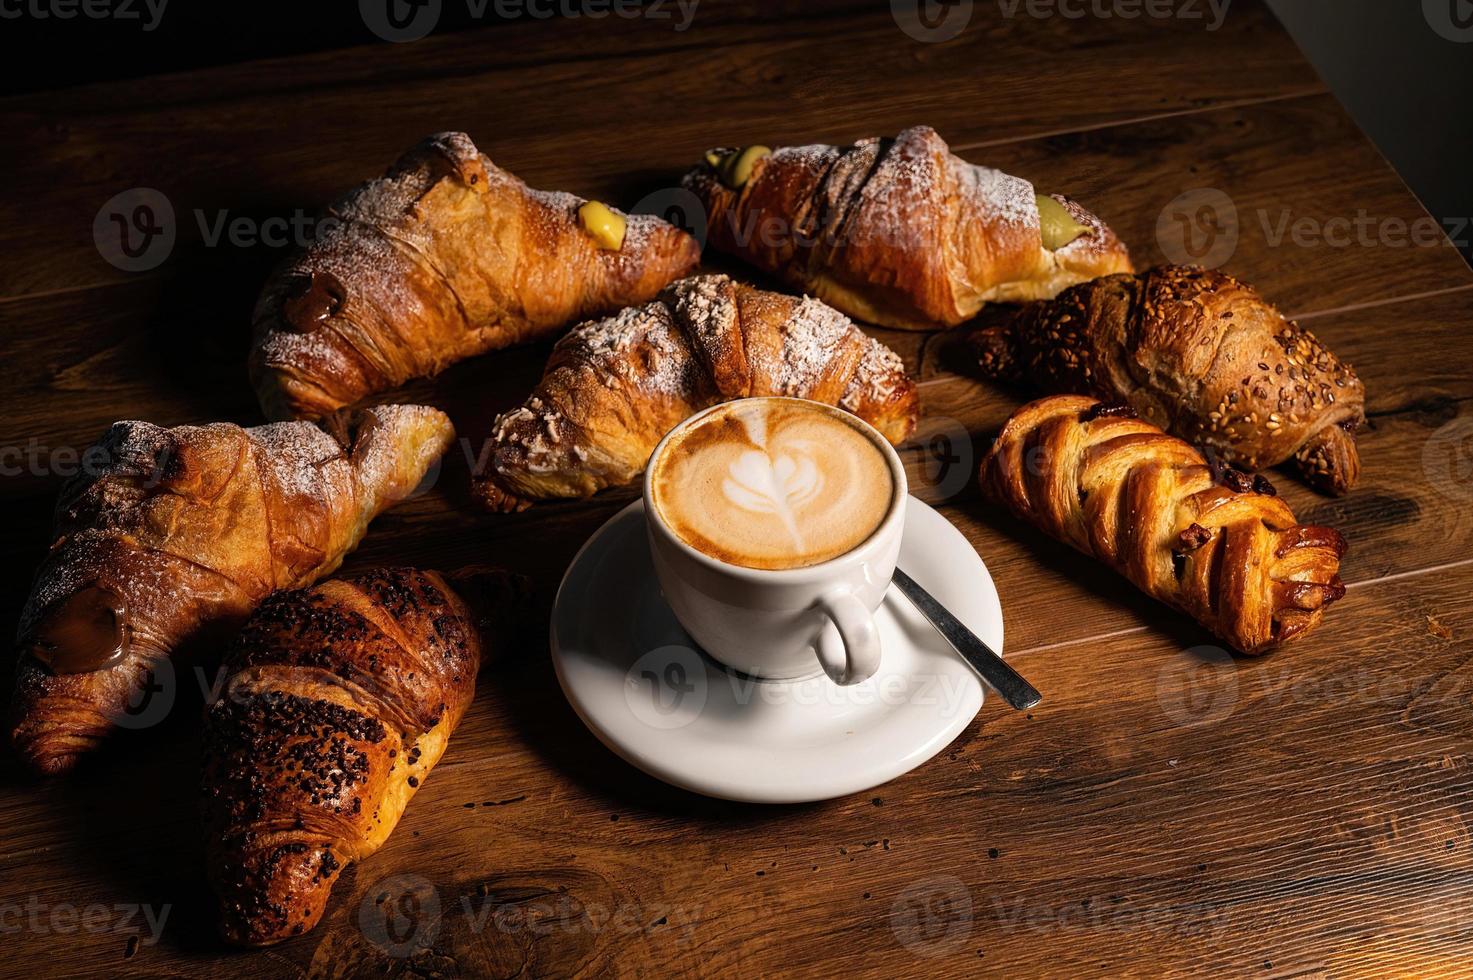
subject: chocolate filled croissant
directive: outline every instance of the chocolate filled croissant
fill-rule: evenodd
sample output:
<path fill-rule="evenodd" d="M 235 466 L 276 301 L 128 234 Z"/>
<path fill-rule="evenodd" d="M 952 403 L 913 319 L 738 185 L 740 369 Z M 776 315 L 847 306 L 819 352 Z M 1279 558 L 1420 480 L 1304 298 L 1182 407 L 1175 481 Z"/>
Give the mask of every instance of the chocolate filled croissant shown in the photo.
<path fill-rule="evenodd" d="M 984 374 L 1005 380 L 1024 381 L 1046 392 L 1087 394 L 1129 404 L 1145 418 L 1235 466 L 1255 471 L 1292 459 L 1306 481 L 1327 492 L 1342 494 L 1356 483 L 1360 467 L 1354 432 L 1364 421 L 1364 387 L 1352 368 L 1341 362 L 1308 331 L 1287 319 L 1248 285 L 1224 273 L 1193 267 L 1165 266 L 1137 275 L 1111 276 L 1071 288 L 1052 301 L 1031 305 L 1010 321 L 980 329 L 971 338 Z"/>
<path fill-rule="evenodd" d="M 477 670 L 504 634 L 525 590 L 524 582 L 497 570 L 450 576 L 398 567 L 322 583 L 310 589 L 278 592 L 266 600 L 243 628 L 226 659 L 227 681 L 207 714 L 203 786 L 209 878 L 222 906 L 221 930 L 226 940 L 243 945 L 270 945 L 315 927 L 338 877 L 348 864 L 368 857 L 383 844 L 440 756 L 474 695 Z"/>
<path fill-rule="evenodd" d="M 780 148 L 715 149 L 683 181 L 706 208 L 708 243 L 717 250 L 734 255 L 849 314 L 874 323 L 909 329 L 952 327 L 972 317 L 986 302 L 1048 298 L 1081 281 L 1131 269 L 1127 250 L 1101 220 L 1064 196 L 1037 194 L 1029 181 L 959 159 L 933 129 L 918 125 L 891 139 L 868 138 L 848 147 L 821 145 Z"/>
<path fill-rule="evenodd" d="M 1110 566 L 1152 597 L 1186 612 L 1239 651 L 1260 655 L 1307 632 L 1318 624 L 1326 607 L 1345 594 L 1337 571 L 1347 544 L 1334 528 L 1300 525 L 1266 479 L 1211 465 L 1194 447 L 1139 419 L 1128 405 L 1108 406 L 1087 396 L 1057 395 L 1025 405 L 1008 420 L 981 466 L 980 479 L 984 493 L 1045 533 Z"/>
<path fill-rule="evenodd" d="M 699 245 L 688 234 L 652 216 L 623 214 L 569 194 L 535 191 L 491 162 L 464 133 L 440 133 L 411 148 L 381 177 L 354 190 L 330 210 L 323 237 L 275 270 L 257 303 L 250 374 L 268 418 L 318 417 L 414 378 L 432 375 L 465 357 L 552 335 L 576 320 L 646 300 L 699 262 Z"/>
<path fill-rule="evenodd" d="M 448 418 L 430 407 L 380 406 L 333 420 L 332 434 L 309 422 L 280 423 L 249 429 L 223 423 L 167 429 L 141 422 L 116 422 L 99 444 L 104 466 L 67 484 L 58 503 L 54 541 L 22 614 L 11 735 L 19 755 L 35 769 L 48 773 L 66 770 L 119 726 L 144 724 L 146 716 L 129 708 L 173 671 L 167 662 L 176 651 L 228 635 L 273 589 L 303 585 L 333 571 L 358 543 L 374 516 L 411 493 L 454 438 Z"/>
<path fill-rule="evenodd" d="M 658 441 L 682 420 L 711 405 L 748 396 L 787 395 L 837 405 L 870 423 L 894 444 L 903 441 L 914 429 L 919 409 L 916 387 L 896 354 L 855 327 L 851 321 L 819 301 L 760 290 L 717 274 L 675 282 L 658 300 L 576 328 L 557 343 L 541 382 L 523 405 L 502 415 L 495 424 L 487 465 L 474 484 L 480 498 L 494 510 L 516 509 L 535 499 L 588 496 L 607 487 L 628 484 L 640 474 Z"/>

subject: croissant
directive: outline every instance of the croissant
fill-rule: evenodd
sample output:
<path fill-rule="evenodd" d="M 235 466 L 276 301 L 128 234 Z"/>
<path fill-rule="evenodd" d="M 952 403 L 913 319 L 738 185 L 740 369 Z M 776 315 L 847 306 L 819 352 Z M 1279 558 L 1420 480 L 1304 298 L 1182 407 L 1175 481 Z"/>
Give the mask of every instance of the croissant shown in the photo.
<path fill-rule="evenodd" d="M 1284 317 L 1250 286 L 1226 274 L 1193 267 L 1166 266 L 1138 275 L 1116 275 L 1073 287 L 1051 302 L 1031 305 L 1012 321 L 979 329 L 972 337 L 983 373 L 1007 380 L 1026 380 L 1048 392 L 1080 393 L 1131 404 L 1143 417 L 1231 464 L 1254 471 L 1292 459 L 1306 480 L 1322 490 L 1341 495 L 1356 483 L 1360 465 L 1353 432 L 1364 422 L 1364 389 L 1358 376 L 1306 330 Z"/>
<path fill-rule="evenodd" d="M 699 245 L 686 233 L 652 216 L 623 214 L 565 193 L 537 192 L 491 162 L 464 133 L 440 133 L 411 148 L 381 177 L 357 188 L 332 208 L 320 239 L 274 271 L 257 304 L 250 374 L 268 418 L 318 417 L 416 377 L 432 375 L 466 357 L 551 335 L 573 321 L 652 298 L 665 284 L 690 270 L 699 260 Z"/>
<path fill-rule="evenodd" d="M 226 659 L 227 681 L 206 716 L 204 801 L 209 878 L 222 906 L 221 930 L 226 940 L 243 945 L 269 945 L 315 927 L 342 868 L 375 852 L 389 837 L 408 803 L 440 757 L 473 696 L 477 672 L 497 630 L 519 602 L 523 583 L 503 572 L 479 572 L 448 580 L 436 573 L 397 567 L 272 595 L 248 621 Z"/>
<path fill-rule="evenodd" d="M 385 405 L 334 421 L 335 436 L 308 422 L 280 423 L 249 429 L 223 423 L 167 429 L 142 422 L 116 422 L 92 453 L 106 462 L 64 487 L 58 506 L 53 543 L 22 614 L 11 732 L 18 754 L 39 771 L 53 773 L 69 769 L 118 726 L 140 727 L 172 701 L 170 655 L 237 628 L 256 604 L 275 588 L 303 585 L 334 570 L 357 544 L 374 516 L 412 492 L 454 436 L 448 419 L 433 408 Z"/>
<path fill-rule="evenodd" d="M 1036 194 L 1029 181 L 959 159 L 933 129 L 918 125 L 891 139 L 867 138 L 849 147 L 818 145 L 782 148 L 768 154 L 765 147 L 708 150 L 706 163 L 687 173 L 683 183 L 705 206 L 708 244 L 741 258 L 859 319 L 905 329 L 952 327 L 972 317 L 986 302 L 1047 298 L 1078 282 L 1131 269 L 1128 251 L 1101 220 L 1064 196 Z"/>
<path fill-rule="evenodd" d="M 1244 654 L 1262 654 L 1316 627 L 1326 606 L 1345 594 L 1337 572 L 1347 544 L 1334 528 L 1300 525 L 1266 479 L 1211 465 L 1194 447 L 1137 418 L 1129 406 L 1107 405 L 1085 396 L 1057 395 L 1028 404 L 1012 415 L 981 465 L 980 480 L 985 494 L 1044 532 L 1113 567 L 1144 592 L 1187 613 Z"/>
<path fill-rule="evenodd" d="M 585 496 L 635 480 L 659 440 L 680 421 L 713 404 L 749 396 L 786 395 L 820 401 L 846 409 L 875 426 L 889 441 L 900 443 L 914 430 L 918 412 L 917 391 L 898 356 L 822 302 L 756 289 L 722 275 L 704 275 L 677 281 L 655 302 L 625 310 L 609 319 L 581 324 L 558 342 L 540 383 L 522 406 L 501 415 L 495 423 L 487 462 L 474 483 L 481 500 L 493 510 L 517 509 L 534 499 Z"/>

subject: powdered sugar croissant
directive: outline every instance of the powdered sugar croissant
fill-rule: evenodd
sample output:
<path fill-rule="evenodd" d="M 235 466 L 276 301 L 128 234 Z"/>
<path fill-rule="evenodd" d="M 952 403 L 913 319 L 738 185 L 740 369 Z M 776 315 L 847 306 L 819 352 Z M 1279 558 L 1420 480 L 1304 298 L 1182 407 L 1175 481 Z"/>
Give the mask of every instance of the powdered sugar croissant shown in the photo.
<path fill-rule="evenodd" d="M 1027 404 L 1009 419 L 980 468 L 983 492 L 1044 532 L 1117 570 L 1148 595 L 1184 611 L 1243 653 L 1262 654 L 1309 631 L 1318 624 L 1326 607 L 1345 594 L 1337 571 L 1347 544 L 1332 527 L 1300 525 L 1266 479 L 1211 465 L 1194 447 L 1139 419 L 1128 406 L 1109 406 L 1087 396 L 1058 395 Z"/>
<path fill-rule="evenodd" d="M 584 496 L 635 480 L 659 440 L 680 421 L 713 404 L 749 396 L 788 395 L 839 406 L 868 421 L 892 442 L 902 442 L 914 429 L 918 413 L 918 394 L 899 357 L 823 302 L 756 289 L 718 274 L 677 281 L 655 302 L 627 309 L 612 318 L 579 325 L 557 344 L 540 383 L 524 404 L 497 419 L 487 468 L 476 480 L 477 495 L 493 510 L 517 509 L 536 499 Z"/>
<path fill-rule="evenodd" d="M 248 429 L 225 423 L 167 429 L 141 422 L 117 422 L 100 443 L 106 466 L 74 480 L 63 492 L 57 510 L 55 540 L 22 615 L 11 733 L 20 757 L 42 772 L 63 772 L 122 724 L 140 725 L 129 704 L 168 684 L 157 676 L 171 670 L 168 661 L 180 648 L 194 648 L 234 629 L 273 589 L 303 585 L 333 571 L 359 542 L 373 517 L 412 492 L 454 437 L 448 418 L 434 408 L 379 406 L 333 422 L 333 435 L 309 422 L 281 423 Z"/>
<path fill-rule="evenodd" d="M 683 183 L 701 199 L 706 209 L 708 242 L 713 248 L 739 257 L 857 318 L 900 328 L 931 329 L 954 326 L 974 316 L 986 302 L 1050 298 L 1066 287 L 1098 276 L 1131 270 L 1127 249 L 1101 220 L 1064 196 L 1038 194 L 1028 181 L 957 158 L 934 129 L 917 125 L 892 139 L 868 138 L 848 147 L 821 145 L 780 148 L 767 155 L 764 147 L 711 150 L 706 163 L 687 174 Z"/>
<path fill-rule="evenodd" d="M 465 357 L 552 335 L 576 320 L 646 300 L 698 263 L 700 247 L 690 235 L 652 216 L 623 214 L 568 194 L 537 191 L 495 165 L 462 133 L 443 133 L 428 138 L 405 153 L 384 176 L 355 189 L 329 212 L 336 222 L 322 238 L 278 268 L 264 288 L 254 315 L 256 337 L 250 360 L 251 375 L 265 413 L 271 418 L 318 417 L 412 378 L 433 375 Z"/>

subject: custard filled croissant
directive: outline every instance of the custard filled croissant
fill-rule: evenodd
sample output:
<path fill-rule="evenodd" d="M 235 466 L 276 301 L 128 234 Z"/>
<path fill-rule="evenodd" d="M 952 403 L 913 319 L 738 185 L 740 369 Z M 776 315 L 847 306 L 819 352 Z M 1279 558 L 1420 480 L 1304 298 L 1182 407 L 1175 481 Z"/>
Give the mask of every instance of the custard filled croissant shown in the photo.
<path fill-rule="evenodd" d="M 1327 606 L 1345 594 L 1337 571 L 1347 544 L 1334 528 L 1300 525 L 1266 479 L 1211 465 L 1194 447 L 1139 419 L 1128 405 L 1109 406 L 1086 396 L 1057 395 L 1025 405 L 1008 420 L 980 469 L 983 492 L 1044 532 L 1107 564 L 1154 598 L 1186 612 L 1239 651 L 1262 654 L 1315 628 Z"/>
<path fill-rule="evenodd" d="M 226 423 L 165 429 L 142 422 L 116 422 L 99 447 L 107 462 L 101 471 L 80 476 L 64 489 L 58 505 L 54 542 L 22 614 L 11 732 L 19 756 L 42 773 L 66 770 L 119 726 L 144 724 L 151 689 L 170 686 L 158 677 L 178 648 L 206 643 L 236 628 L 260 600 L 275 589 L 303 585 L 331 572 L 358 543 L 374 516 L 411 493 L 453 439 L 453 428 L 441 412 L 420 406 L 380 406 L 334 420 L 333 435 L 309 422 L 280 423 L 249 429 Z"/>
<path fill-rule="evenodd" d="M 397 567 L 273 595 L 252 615 L 226 657 L 227 682 L 206 717 L 204 800 L 209 878 L 222 906 L 221 932 L 233 944 L 268 945 L 312 929 L 321 917 L 336 879 L 345 867 L 374 853 L 389 837 L 408 804 L 440 757 L 474 694 L 477 670 L 502 637 L 525 592 L 524 582 L 499 570 L 450 576 Z"/>
<path fill-rule="evenodd" d="M 413 147 L 383 176 L 352 191 L 329 212 L 335 223 L 317 242 L 279 267 L 267 283 L 254 313 L 255 339 L 249 370 L 268 418 L 318 417 L 414 378 L 432 375 L 465 357 L 551 335 L 579 319 L 647 300 L 698 262 L 700 248 L 691 236 L 655 217 L 623 214 L 565 193 L 537 192 L 494 164 L 462 133 L 441 133 Z"/>
<path fill-rule="evenodd" d="M 541 382 L 523 405 L 502 415 L 495 424 L 488 466 L 476 479 L 476 492 L 492 510 L 517 509 L 536 499 L 585 496 L 635 480 L 659 440 L 680 421 L 713 404 L 750 396 L 785 395 L 834 404 L 869 422 L 894 444 L 912 433 L 918 414 L 917 391 L 898 356 L 822 302 L 757 289 L 716 274 L 677 281 L 656 301 L 575 328 L 557 343 Z"/>
<path fill-rule="evenodd" d="M 1145 418 L 1231 464 L 1254 471 L 1292 459 L 1305 479 L 1322 490 L 1341 495 L 1356 483 L 1360 466 L 1354 432 L 1364 421 L 1364 389 L 1358 376 L 1310 333 L 1287 319 L 1248 285 L 1218 271 L 1168 265 L 1137 275 L 1111 276 L 1071 288 L 1051 302 L 1032 304 L 1009 322 L 980 329 L 971 337 L 984 375 L 1026 383 L 1048 392 L 1085 394 L 1130 404 Z"/>
<path fill-rule="evenodd" d="M 1048 298 L 1081 281 L 1131 269 L 1127 250 L 1101 220 L 1064 196 L 1037 194 L 1029 181 L 959 159 L 933 129 L 918 125 L 891 139 L 868 138 L 848 147 L 820 145 L 781 148 L 769 153 L 765 147 L 709 150 L 706 163 L 687 174 L 683 184 L 700 198 L 706 210 L 708 243 L 720 251 L 735 255 L 850 315 L 879 324 L 910 329 L 952 327 L 972 317 L 986 302 Z"/>

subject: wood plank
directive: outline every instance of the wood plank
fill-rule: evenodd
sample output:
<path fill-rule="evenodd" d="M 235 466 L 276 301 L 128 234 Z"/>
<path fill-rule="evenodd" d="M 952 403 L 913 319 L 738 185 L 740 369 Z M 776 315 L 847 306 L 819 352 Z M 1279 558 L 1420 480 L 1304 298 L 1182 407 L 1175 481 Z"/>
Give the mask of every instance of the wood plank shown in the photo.
<path fill-rule="evenodd" d="M 1473 528 L 1468 496 L 1449 475 L 1428 470 L 1427 458 L 1473 415 L 1473 369 L 1464 358 L 1446 357 L 1473 327 L 1463 296 L 1454 294 L 1405 304 L 1389 305 L 1319 319 L 1313 328 L 1334 350 L 1359 367 L 1367 386 L 1372 427 L 1361 435 L 1363 483 L 1342 501 L 1322 498 L 1285 473 L 1274 482 L 1302 520 L 1328 523 L 1345 533 L 1353 546 L 1342 571 L 1347 582 L 1367 581 L 1461 559 Z M 1026 394 L 948 374 L 923 385 L 925 416 L 917 445 L 905 451 L 913 492 L 943 508 L 982 553 L 1005 599 L 1009 650 L 1022 650 L 1146 628 L 1148 624 L 1177 618 L 1110 573 L 1080 560 L 1068 549 L 1010 521 L 978 499 L 973 472 L 992 435 Z M 468 498 L 469 474 L 495 412 L 518 399 L 540 371 L 544 351 L 529 348 L 461 364 L 438 379 L 411 387 L 412 397 L 445 407 L 459 423 L 464 441 L 449 452 L 435 489 L 381 517 L 348 569 L 400 562 L 453 568 L 483 560 L 526 565 L 546 592 L 554 589 L 568 560 L 591 532 L 634 494 L 616 490 L 591 501 L 547 504 L 520 515 L 481 515 Z M 125 345 L 113 349 L 137 365 L 129 369 L 92 358 L 63 373 L 64 390 L 14 391 L 11 420 L 37 426 L 12 446 L 41 448 L 32 458 L 52 462 L 53 473 L 8 475 L 0 483 L 15 526 L 0 552 L 10 557 L 0 575 L 0 631 L 11 632 L 33 570 L 49 541 L 50 512 L 64 469 L 120 410 L 115 406 L 156 397 L 163 376 L 136 373 L 167 369 Z M 232 358 L 223 354 L 176 370 L 195 379 L 200 391 L 231 392 L 231 417 L 248 425 L 253 408 L 243 382 L 231 389 Z M 193 385 L 161 403 L 153 419 L 168 424 L 203 420 Z M 932 347 L 932 357 L 963 370 L 955 357 Z M 1062 602 L 1072 611 L 1066 619 L 1050 614 Z M 524 546 L 530 534 L 540 542 L 531 554 Z M 1331 615 L 1350 615 L 1348 601 Z M 84 426 L 72 420 L 97 412 Z"/>
<path fill-rule="evenodd" d="M 85 446 L 114 418 L 258 420 L 242 366 L 250 304 L 278 248 L 204 248 L 190 227 L 168 263 L 128 277 L 103 264 L 90 243 L 91 220 L 106 197 L 135 184 L 161 186 L 179 208 L 265 217 L 317 206 L 429 130 L 464 126 L 528 180 L 627 202 L 671 179 L 709 140 L 843 140 L 927 120 L 965 153 L 1093 203 L 1148 263 L 1162 259 L 1156 218 L 1182 191 L 1209 186 L 1231 196 L 1244 223 L 1228 268 L 1252 280 L 1362 371 L 1373 421 L 1362 442 L 1365 484 L 1341 501 L 1316 496 L 1285 475 L 1275 480 L 1302 518 L 1336 524 L 1350 536 L 1349 593 L 1311 638 L 1269 659 L 1228 659 L 1204 633 L 1103 570 L 1005 519 L 978 499 L 971 470 L 991 435 L 1024 395 L 973 380 L 954 337 L 878 331 L 923 376 L 929 438 L 906 449 L 909 475 L 984 555 L 1004 597 L 1008 651 L 1047 697 L 1032 713 L 1009 712 L 995 700 L 938 759 L 870 794 L 810 806 L 763 808 L 697 798 L 635 773 L 597 744 L 562 698 L 545 651 L 550 596 L 573 553 L 631 492 L 494 517 L 470 506 L 466 449 L 453 449 L 433 489 L 386 514 L 347 565 L 510 563 L 534 577 L 539 599 L 511 658 L 491 668 L 449 752 L 382 853 L 344 875 L 320 929 L 271 951 L 237 954 L 215 941 L 197 819 L 199 691 L 187 684 L 165 724 L 110 745 L 78 778 L 34 783 L 0 756 L 0 929 L 10 941 L 9 971 L 197 976 L 834 974 L 835 956 L 872 975 L 1420 975 L 1461 973 L 1467 960 L 1473 619 L 1473 491 L 1466 470 L 1473 426 L 1473 365 L 1466 356 L 1473 274 L 1445 247 L 1299 245 L 1268 234 L 1280 217 L 1414 222 L 1423 211 L 1347 119 L 1258 0 L 1235 0 L 1220 32 L 1169 20 L 1004 16 L 982 3 L 958 40 L 924 45 L 903 37 L 886 8 L 843 0 L 704 0 L 689 33 L 625 21 L 583 22 L 555 35 L 537 23 L 0 100 L 13 151 L 1 161 L 0 239 L 12 261 L 0 275 L 0 319 L 10 377 L 0 397 L 0 454 L 34 445 L 45 472 L 0 477 L 10 532 L 0 544 L 0 633 L 9 632 L 46 539 L 65 448 Z M 542 369 L 545 345 L 477 359 L 393 395 L 445 406 L 476 452 L 493 412 L 520 399 Z M 425 941 L 408 957 L 383 951 L 389 932 Z M 156 944 L 138 904 L 170 912 Z M 949 457 L 953 479 L 935 488 L 936 452 Z"/>
<path fill-rule="evenodd" d="M 247 250 L 202 250 L 194 276 L 166 284 L 149 277 L 125 281 L 100 293 L 60 294 L 0 304 L 0 325 L 18 340 L 14 354 L 18 384 L 0 395 L 17 434 L 55 440 L 58 433 L 28 431 L 32 420 L 81 419 L 40 394 L 103 406 L 113 396 L 135 406 L 137 413 L 172 418 L 167 409 L 182 410 L 185 396 L 203 408 L 202 392 L 219 392 L 213 411 L 221 418 L 234 411 L 249 419 L 250 399 L 235 357 L 248 344 L 247 316 L 259 285 L 280 252 L 263 246 Z M 1169 142 L 1184 147 L 1183 155 L 1223 160 L 1235 178 L 1216 181 L 1241 203 L 1243 214 L 1274 213 L 1270 202 L 1292 202 L 1295 213 L 1325 217 L 1365 210 L 1394 220 L 1417 221 L 1420 209 L 1394 176 L 1367 151 L 1352 127 L 1319 99 L 1227 110 L 1127 127 L 1108 142 L 1116 148 Z M 1229 268 L 1252 281 L 1291 314 L 1354 307 L 1394 297 L 1473 285 L 1473 276 L 1451 247 L 1300 248 L 1287 241 L 1274 246 L 1256 223 L 1243 235 Z M 1102 156 L 1083 149 L 1062 162 L 1048 141 L 1011 144 L 993 150 L 1010 156 L 1003 164 L 1038 175 L 1041 184 L 1065 181 L 1064 169 L 1076 173 L 1082 196 L 1111 201 L 1108 217 L 1132 240 L 1148 242 L 1136 252 L 1143 265 L 1165 259 L 1154 241 L 1154 216 L 1178 191 L 1166 175 L 1175 169 L 1169 159 L 1122 186 Z M 1278 165 L 1269 148 L 1326 119 L 1334 134 L 1322 134 L 1333 151 L 1336 172 L 1305 190 L 1300 175 Z M 878 333 L 915 363 L 927 338 L 899 330 Z M 1242 128 L 1260 135 L 1257 146 L 1234 145 L 1230 134 Z M 95 410 L 85 422 L 90 430 L 111 420 Z M 934 357 L 922 369 L 930 377 L 941 370 Z M 180 377 L 199 380 L 199 386 L 180 390 Z"/>
<path fill-rule="evenodd" d="M 800 807 L 760 808 L 694 798 L 636 774 L 600 747 L 566 708 L 540 646 L 489 674 L 450 751 L 381 853 L 343 876 L 320 929 L 250 962 L 254 975 L 435 969 L 471 975 L 600 975 L 631 970 L 720 974 L 738 970 L 826 976 L 838 947 L 878 974 L 1030 972 L 1046 948 L 1050 969 L 1069 976 L 1201 973 L 1279 975 L 1446 972 L 1462 962 L 1463 898 L 1473 869 L 1466 708 L 1473 677 L 1473 563 L 1442 572 L 1352 589 L 1360 615 L 1328 620 L 1320 642 L 1265 660 L 1231 660 L 1163 630 L 1139 633 L 1104 646 L 1041 652 L 1022 661 L 1048 698 L 1026 716 L 991 701 L 959 740 L 929 765 L 865 796 Z M 192 813 L 193 729 L 151 732 L 88 779 L 0 793 L 0 817 L 13 832 L 0 847 L 0 867 L 45 909 L 78 899 L 77 876 L 92 882 L 85 899 L 99 904 L 172 903 L 162 940 L 125 960 L 125 934 L 81 932 L 47 944 L 47 966 L 67 973 L 106 966 L 121 976 L 238 974 L 245 962 L 212 944 Z M 378 896 L 403 886 L 426 889 L 404 908 L 401 937 L 417 927 L 433 942 L 408 962 L 390 958 L 371 939 L 384 934 Z M 433 893 L 441 915 L 426 914 Z"/>
<path fill-rule="evenodd" d="M 1252 282 L 1288 314 L 1297 316 L 1473 283 L 1473 272 L 1395 173 L 1329 94 L 1173 117 L 1091 131 L 964 150 L 963 156 L 1027 176 L 1043 188 L 1061 188 L 1094 206 L 1129 246 L 1139 269 L 1166 262 L 1207 261 Z M 1235 249 L 1230 235 L 1194 237 L 1196 252 L 1183 249 L 1179 222 L 1168 219 L 1169 234 L 1157 234 L 1163 214 L 1195 213 L 1204 204 L 1214 206 L 1212 222 L 1225 226 L 1235 210 L 1238 230 Z M 1221 242 L 1220 250 L 1207 249 L 1208 242 Z"/>
<path fill-rule="evenodd" d="M 1029 141 L 991 148 L 1001 164 L 1036 176 L 1042 186 L 1077 182 L 1081 197 L 1099 199 L 1107 217 L 1137 245 L 1137 259 L 1145 265 L 1165 258 L 1154 244 L 1156 216 L 1183 184 L 1172 176 L 1211 166 L 1211 180 L 1236 199 L 1250 223 L 1228 268 L 1251 280 L 1291 314 L 1348 307 L 1473 284 L 1473 275 L 1451 247 L 1300 248 L 1289 242 L 1273 245 L 1263 234 L 1255 213 L 1289 205 L 1297 213 L 1325 218 L 1366 212 L 1405 221 L 1417 221 L 1421 208 L 1326 97 L 1224 110 L 1086 134 L 1081 144 L 1061 153 L 1058 140 Z M 246 421 L 255 417 L 241 362 L 249 338 L 248 315 L 257 291 L 279 251 L 264 247 L 242 251 L 201 248 L 193 274 L 177 281 L 143 276 L 92 292 L 66 293 L 0 303 L 0 330 L 14 338 L 13 385 L 0 394 L 0 405 L 14 441 L 40 440 L 43 445 L 75 445 L 91 438 L 116 415 L 115 404 L 164 424 L 220 417 Z M 504 352 L 452 371 L 436 389 L 450 392 L 461 379 L 475 381 L 475 390 L 524 390 L 543 354 Z M 1308 182 L 1297 168 L 1283 166 L 1276 148 L 1309 132 L 1328 153 L 1321 178 Z M 920 358 L 928 337 L 899 331 L 876 331 L 930 378 L 945 373 L 944 341 L 932 343 L 924 365 Z M 1153 154 L 1153 164 L 1122 170 L 1118 160 L 1133 153 Z M 1392 329 L 1385 307 L 1352 314 Z M 421 394 L 424 386 L 406 389 L 404 396 Z"/>
<path fill-rule="evenodd" d="M 502 164 L 537 186 L 559 187 L 630 203 L 673 179 L 714 142 L 842 142 L 927 121 L 958 144 L 1047 133 L 1324 89 L 1260 2 L 1238 3 L 1216 33 L 1177 19 L 1138 21 L 998 16 L 980 4 L 970 27 L 951 42 L 926 45 L 904 36 L 884 6 L 863 17 L 796 19 L 793 31 L 728 39 L 714 30 L 710 50 L 692 56 L 637 49 L 615 59 L 496 66 L 493 58 L 470 64 L 472 38 L 432 39 L 410 45 L 422 59 L 445 44 L 455 48 L 452 79 L 373 74 L 381 60 L 408 57 L 376 46 L 337 53 L 313 72 L 305 88 L 272 82 L 269 66 L 193 73 L 163 83 L 163 112 L 141 88 L 129 99 L 83 88 L 74 95 L 35 95 L 0 102 L 0 124 L 14 141 L 0 172 L 13 193 L 0 206 L 0 244 L 15 258 L 0 275 L 0 297 L 118 282 L 129 277 L 101 261 L 92 240 L 92 219 L 112 196 L 135 186 L 159 188 L 172 202 L 179 238 L 168 261 L 155 272 L 174 281 L 192 275 L 202 240 L 195 212 L 264 218 L 314 210 L 375 172 L 424 134 L 454 126 L 468 130 Z M 1059 52 L 1087 43 L 1088 58 L 1059 58 Z M 1005 81 L 1029 77 L 1026 95 Z"/>

